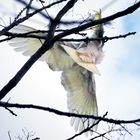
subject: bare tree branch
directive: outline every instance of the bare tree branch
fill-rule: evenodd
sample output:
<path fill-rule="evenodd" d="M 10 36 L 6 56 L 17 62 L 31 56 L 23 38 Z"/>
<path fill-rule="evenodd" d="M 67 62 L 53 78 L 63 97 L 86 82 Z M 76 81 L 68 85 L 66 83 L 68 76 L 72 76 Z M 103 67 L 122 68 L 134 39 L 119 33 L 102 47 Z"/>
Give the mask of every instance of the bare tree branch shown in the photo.
<path fill-rule="evenodd" d="M 104 42 L 106 42 L 110 40 L 116 39 L 125 38 L 131 35 L 135 35 L 137 33 L 135 32 L 131 32 L 127 33 L 123 35 L 114 36 L 110 37 L 105 36 L 103 39 Z"/>
<path fill-rule="evenodd" d="M 77 32 L 83 31 L 84 30 L 88 28 L 99 24 L 106 23 L 109 21 L 111 21 L 118 18 L 125 16 L 132 13 L 137 10 L 140 6 L 140 1 L 135 4 L 131 6 L 126 9 L 112 15 L 98 20 L 95 20 L 85 24 L 78 27 L 73 28 L 65 31 L 64 32 L 59 34 L 54 37 L 54 41 L 59 40 L 59 39 L 74 33 Z"/>
<path fill-rule="evenodd" d="M 38 137 L 32 138 L 35 136 L 35 132 L 31 131 L 28 131 L 28 129 L 24 128 L 22 130 L 22 135 L 20 135 L 16 136 L 16 139 L 23 140 L 40 140 L 40 138 Z"/>
<path fill-rule="evenodd" d="M 60 115 L 70 117 L 76 117 L 85 118 L 89 118 L 94 119 L 98 121 L 99 120 L 106 122 L 120 125 L 121 124 L 129 124 L 134 123 L 132 124 L 139 123 L 140 123 L 140 117 L 139 119 L 131 120 L 125 120 L 111 119 L 103 117 L 90 115 L 86 115 L 73 113 L 63 112 L 52 108 L 40 106 L 39 105 L 27 104 L 10 103 L 0 101 L 2 102 L 0 102 L 0 107 L 14 108 L 25 109 L 35 109 L 40 110 L 47 111 L 51 113 L 53 113 L 57 115 Z"/>
<path fill-rule="evenodd" d="M 10 131 L 8 131 L 8 134 L 9 140 L 13 140 L 11 138 Z"/>
<path fill-rule="evenodd" d="M 60 24 L 68 25 L 72 25 L 76 24 L 83 23 L 83 20 L 79 21 L 81 20 L 74 20 L 66 21 L 62 20 L 61 19 Z M 41 11 L 37 14 L 40 14 L 44 19 L 45 17 L 45 21 L 46 19 L 49 20 L 53 20 L 53 18 L 49 15 L 46 14 L 42 11 Z M 26 1 L 22 0 L 15 0 L 17 1 L 23 5 L 26 6 L 28 6 L 28 3 Z M 30 6 L 30 9 L 35 11 L 39 8 L 33 6 Z M 62 0 L 62 2 L 65 1 L 69 1 L 67 0 Z M 85 19 L 84 21 L 86 22 Z M 53 4 L 53 6 L 54 6 L 54 5 Z"/>
<path fill-rule="evenodd" d="M 51 6 L 62 2 L 62 0 L 58 0 L 60 1 L 57 1 L 51 4 L 36 10 L 37 11 L 35 11 L 31 13 L 27 15 L 29 16 L 25 15 L 25 16 L 21 18 L 17 18 L 19 19 L 13 21 L 11 24 L 0 31 L 0 36 L 7 32 L 14 27 L 23 22 L 29 19 L 30 18 L 43 10 L 48 8 L 51 7 Z"/>
<path fill-rule="evenodd" d="M 101 120 L 98 120 L 97 122 L 92 125 L 88 127 L 82 131 L 67 139 L 67 140 L 71 140 L 87 132 L 92 131 L 91 129 L 95 126 L 98 125 Z M 108 115 L 106 114 L 108 113 L 107 111 L 104 116 L 103 114 L 103 118 Z"/>
<path fill-rule="evenodd" d="M 22 38 L 30 38 L 43 39 L 45 40 L 46 39 L 45 32 L 47 36 L 48 31 L 42 31 L 38 30 L 36 31 L 25 33 L 19 34 L 21 33 L 16 33 L 8 32 L 3 35 L 7 36 L 9 37 L 0 40 L 0 42 L 2 42 L 10 40 L 17 37 Z M 79 39 L 71 38 L 67 38 L 58 40 L 58 41 L 73 42 L 80 42 L 82 41 L 87 42 L 97 40 L 103 40 L 101 41 L 106 42 L 110 40 L 116 39 L 125 38 L 129 36 L 134 35 L 137 33 L 135 32 L 130 32 L 122 35 L 114 36 L 110 37 L 106 36 L 102 38 L 88 38 L 90 37 L 82 38 L 77 38 Z M 44 33 L 44 36 L 41 36 L 33 33 Z"/>
<path fill-rule="evenodd" d="M 16 114 L 11 110 L 9 108 L 5 107 L 5 109 L 9 111 L 12 115 L 17 116 L 17 114 Z"/>

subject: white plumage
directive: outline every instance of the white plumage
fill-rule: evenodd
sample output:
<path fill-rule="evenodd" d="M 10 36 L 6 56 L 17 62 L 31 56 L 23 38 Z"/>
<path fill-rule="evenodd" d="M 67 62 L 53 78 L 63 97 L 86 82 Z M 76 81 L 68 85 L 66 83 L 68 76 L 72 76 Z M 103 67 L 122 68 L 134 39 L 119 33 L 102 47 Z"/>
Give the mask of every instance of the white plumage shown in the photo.
<path fill-rule="evenodd" d="M 83 42 L 78 44 L 74 44 L 65 42 L 56 42 L 53 47 L 40 57 L 40 60 L 45 61 L 46 61 L 49 66 L 52 70 L 62 71 L 61 82 L 68 94 L 67 95 L 67 102 L 69 111 L 74 113 L 90 115 L 94 115 L 97 116 L 98 114 L 98 110 L 96 98 L 95 82 L 94 73 L 99 74 L 100 74 L 96 66 L 97 62 L 99 64 L 103 57 L 103 53 L 102 48 L 103 44 L 102 41 L 96 40 L 95 42 L 95 40 L 88 43 Z M 13 46 L 16 51 L 20 51 L 26 56 L 30 56 L 32 55 L 41 47 L 44 40 L 41 40 L 33 38 L 14 38 L 8 43 L 12 46 Z M 74 127 L 76 131 L 81 131 L 90 126 L 94 124 L 96 121 L 92 119 L 88 119 L 78 118 L 73 117 L 71 120 L 71 123 Z M 18 25 L 11 30 L 11 32 L 16 33 L 25 33 L 35 31 L 35 29 L 33 28 L 22 25 Z M 94 29 L 93 37 L 95 38 L 102 37 L 103 33 L 103 28 L 101 24 Z M 33 33 L 41 36 L 45 34 L 42 33 L 38 34 L 39 33 Z M 91 129 L 95 129 L 98 127 L 96 126 Z"/>

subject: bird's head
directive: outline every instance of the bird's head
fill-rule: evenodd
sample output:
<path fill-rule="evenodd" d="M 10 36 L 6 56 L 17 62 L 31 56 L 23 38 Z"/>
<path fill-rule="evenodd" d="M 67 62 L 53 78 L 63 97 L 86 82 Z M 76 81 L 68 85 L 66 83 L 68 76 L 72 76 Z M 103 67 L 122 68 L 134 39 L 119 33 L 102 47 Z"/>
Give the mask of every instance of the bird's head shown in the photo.
<path fill-rule="evenodd" d="M 104 31 L 103 24 L 100 24 L 96 25 L 90 28 L 93 30 L 95 37 L 102 38 L 104 33 Z M 96 10 L 95 13 L 92 17 L 91 19 L 92 21 L 101 19 L 102 18 L 102 14 L 101 10 L 97 12 Z"/>

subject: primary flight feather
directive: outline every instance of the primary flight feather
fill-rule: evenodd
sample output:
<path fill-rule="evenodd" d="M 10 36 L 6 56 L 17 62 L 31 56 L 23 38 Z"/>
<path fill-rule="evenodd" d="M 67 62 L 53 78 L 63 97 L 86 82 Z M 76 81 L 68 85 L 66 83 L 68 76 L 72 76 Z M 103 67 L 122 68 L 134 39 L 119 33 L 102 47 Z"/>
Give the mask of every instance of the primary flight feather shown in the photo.
<path fill-rule="evenodd" d="M 100 63 L 103 58 L 103 52 L 102 48 L 104 43 L 100 40 L 93 40 L 93 41 L 77 43 L 61 42 L 56 42 L 52 48 L 43 54 L 40 58 L 40 60 L 45 61 L 52 70 L 57 71 L 62 71 L 61 80 L 61 82 L 67 92 L 67 102 L 68 108 L 70 112 L 80 114 L 93 115 L 97 116 L 98 114 L 98 110 L 96 98 L 95 81 L 94 74 L 100 74 L 99 70 L 97 69 L 96 64 Z M 40 39 L 30 38 L 15 38 L 11 40 L 10 41 L 10 45 L 14 47 L 16 51 L 20 51 L 26 56 L 30 56 L 34 54 L 42 45 L 44 41 L 43 39 L 39 40 Z M 97 122 L 93 119 L 91 119 L 79 118 L 74 117 L 71 119 L 71 123 L 74 127 L 76 131 L 81 131 L 92 125 Z M 11 30 L 11 32 L 16 33 L 26 33 L 30 32 L 35 31 L 35 29 L 27 26 L 22 25 L 18 25 Z M 97 38 L 102 38 L 104 33 L 103 26 L 102 24 L 101 24 L 94 27 L 93 28 L 93 35 L 90 37 Z M 100 19 L 101 17 L 101 13 L 97 12 L 94 17 L 94 19 Z M 44 33 L 34 33 L 32 34 L 37 35 L 44 36 Z M 96 126 L 91 129 L 95 129 L 98 127 Z"/>

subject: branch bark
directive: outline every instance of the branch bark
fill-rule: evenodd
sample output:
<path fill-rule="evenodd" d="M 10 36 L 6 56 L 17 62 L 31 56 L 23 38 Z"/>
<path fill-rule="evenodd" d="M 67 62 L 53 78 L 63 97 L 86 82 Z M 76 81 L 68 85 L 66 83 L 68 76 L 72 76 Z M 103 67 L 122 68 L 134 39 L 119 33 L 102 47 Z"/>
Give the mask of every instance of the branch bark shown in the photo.
<path fill-rule="evenodd" d="M 34 32 L 33 31 L 33 35 L 32 32 L 24 33 L 20 34 L 8 32 L 3 35 L 7 36 L 7 38 L 1 39 L 0 42 L 2 42 L 10 40 L 14 38 L 32 38 L 39 39 L 43 39 L 45 40 L 46 39 L 45 32 L 47 35 L 48 31 L 38 31 Z M 102 40 L 103 42 L 107 42 L 107 41 L 116 39 L 125 38 L 129 36 L 134 35 L 137 33 L 135 32 L 130 32 L 128 33 L 116 36 L 110 36 L 112 37 L 106 36 L 105 36 L 102 38 L 91 38 L 87 37 L 75 39 L 76 38 L 67 38 L 63 39 L 63 38 L 57 41 L 73 42 L 80 42 L 82 41 L 87 42 L 97 40 Z M 44 36 L 35 35 L 34 33 L 40 33 L 44 33 Z"/>
<path fill-rule="evenodd" d="M 34 109 L 38 110 L 47 111 L 51 113 L 53 113 L 57 115 L 69 117 L 74 117 L 85 118 L 89 118 L 94 119 L 98 121 L 98 120 L 110 123 L 117 124 L 117 125 L 124 124 L 130 124 L 132 123 L 137 125 L 137 123 L 140 123 L 140 117 L 139 119 L 129 120 L 122 120 L 107 118 L 99 116 L 87 115 L 72 113 L 60 111 L 59 110 L 48 107 L 41 106 L 37 105 L 29 104 L 22 104 L 14 103 L 2 102 L 1 100 L 0 105 L 0 107 L 14 108 L 25 109 Z"/>

